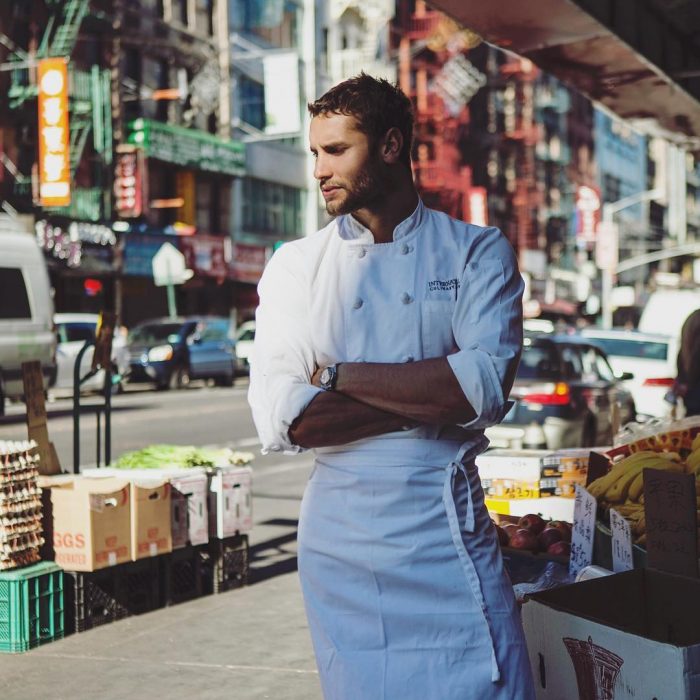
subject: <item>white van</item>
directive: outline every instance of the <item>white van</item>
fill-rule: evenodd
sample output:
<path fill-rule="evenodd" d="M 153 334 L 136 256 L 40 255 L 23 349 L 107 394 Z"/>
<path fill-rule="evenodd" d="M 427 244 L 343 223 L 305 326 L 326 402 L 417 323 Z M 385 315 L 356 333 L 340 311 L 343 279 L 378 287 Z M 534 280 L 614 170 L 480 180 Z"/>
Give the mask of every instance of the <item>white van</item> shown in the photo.
<path fill-rule="evenodd" d="M 674 289 L 654 291 L 650 296 L 642 312 L 638 326 L 638 330 L 645 333 L 664 334 L 679 339 L 683 323 L 693 311 L 700 308 L 700 290 Z"/>
<path fill-rule="evenodd" d="M 22 362 L 36 360 L 40 361 L 44 378 L 44 387 L 48 388 L 55 379 L 56 367 L 56 339 L 53 327 L 53 306 L 46 263 L 33 235 L 21 231 L 19 225 L 15 226 L 10 218 L 2 217 L 0 224 L 0 415 L 4 414 L 5 398 L 18 399 L 24 394 L 22 375 Z"/>

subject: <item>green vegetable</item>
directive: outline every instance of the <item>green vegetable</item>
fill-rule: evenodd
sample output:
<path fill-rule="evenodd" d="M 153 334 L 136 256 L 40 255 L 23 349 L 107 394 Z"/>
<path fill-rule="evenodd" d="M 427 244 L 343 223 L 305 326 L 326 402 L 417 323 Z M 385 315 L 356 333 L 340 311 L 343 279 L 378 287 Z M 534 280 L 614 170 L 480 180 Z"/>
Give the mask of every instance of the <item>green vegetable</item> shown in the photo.
<path fill-rule="evenodd" d="M 253 454 L 247 453 L 235 452 L 227 448 L 199 448 L 192 446 L 183 446 L 158 444 L 136 451 L 124 453 L 114 464 L 115 468 L 126 469 L 186 468 L 191 467 L 212 467 L 226 465 L 241 465 L 248 464 L 253 458 Z"/>

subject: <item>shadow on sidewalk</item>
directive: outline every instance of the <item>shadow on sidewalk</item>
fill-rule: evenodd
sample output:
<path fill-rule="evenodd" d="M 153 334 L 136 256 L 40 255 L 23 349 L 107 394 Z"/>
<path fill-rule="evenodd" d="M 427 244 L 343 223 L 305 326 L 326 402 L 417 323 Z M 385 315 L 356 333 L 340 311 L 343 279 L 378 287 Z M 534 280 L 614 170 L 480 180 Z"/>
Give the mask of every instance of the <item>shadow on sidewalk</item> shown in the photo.
<path fill-rule="evenodd" d="M 262 525 L 293 528 L 292 532 L 258 543 L 250 547 L 249 554 L 249 573 L 248 584 L 251 585 L 265 581 L 273 577 L 293 572 L 297 570 L 296 546 L 288 547 L 287 545 L 296 542 L 297 535 L 298 519 L 271 519 L 258 524 Z"/>

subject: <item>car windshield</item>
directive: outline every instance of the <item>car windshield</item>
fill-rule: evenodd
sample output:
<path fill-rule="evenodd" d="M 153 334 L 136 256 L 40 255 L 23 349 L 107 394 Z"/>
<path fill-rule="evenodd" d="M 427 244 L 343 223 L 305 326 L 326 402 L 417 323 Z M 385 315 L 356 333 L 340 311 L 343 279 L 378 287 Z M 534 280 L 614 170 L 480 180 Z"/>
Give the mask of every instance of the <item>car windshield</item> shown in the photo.
<path fill-rule="evenodd" d="M 74 322 L 72 323 L 64 323 L 58 324 L 57 328 L 58 342 L 60 343 L 86 341 L 95 341 L 96 324 L 87 322 Z"/>
<path fill-rule="evenodd" d="M 157 324 L 147 324 L 140 326 L 134 328 L 130 334 L 129 339 L 129 343 L 140 344 L 160 343 L 169 342 L 176 342 L 181 338 L 180 334 L 183 327 L 181 323 L 159 323 Z"/>
<path fill-rule="evenodd" d="M 620 356 L 634 358 L 664 361 L 668 359 L 668 343 L 642 340 L 615 338 L 591 338 L 590 340 L 598 346 L 603 349 L 608 356 Z"/>
<path fill-rule="evenodd" d="M 537 379 L 556 380 L 560 379 L 561 375 L 557 354 L 551 343 L 539 343 L 535 341 L 530 341 L 526 340 L 517 374 L 517 378 L 522 379 Z"/>

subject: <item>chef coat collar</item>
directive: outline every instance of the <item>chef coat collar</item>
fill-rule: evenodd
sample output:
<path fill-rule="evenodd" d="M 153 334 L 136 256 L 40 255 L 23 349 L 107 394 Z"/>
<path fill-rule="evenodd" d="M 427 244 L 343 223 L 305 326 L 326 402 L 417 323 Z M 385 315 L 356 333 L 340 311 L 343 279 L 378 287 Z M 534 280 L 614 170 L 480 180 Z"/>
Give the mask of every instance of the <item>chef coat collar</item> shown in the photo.
<path fill-rule="evenodd" d="M 374 244 L 374 237 L 371 231 L 364 226 L 350 214 L 338 216 L 338 229 L 340 237 L 344 240 L 352 242 L 370 244 Z M 396 226 L 393 233 L 393 241 L 395 242 L 404 238 L 417 229 L 421 224 L 423 220 L 425 207 L 420 197 L 414 212 Z"/>

